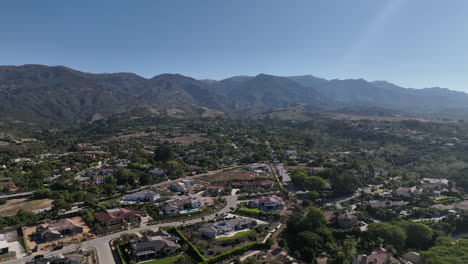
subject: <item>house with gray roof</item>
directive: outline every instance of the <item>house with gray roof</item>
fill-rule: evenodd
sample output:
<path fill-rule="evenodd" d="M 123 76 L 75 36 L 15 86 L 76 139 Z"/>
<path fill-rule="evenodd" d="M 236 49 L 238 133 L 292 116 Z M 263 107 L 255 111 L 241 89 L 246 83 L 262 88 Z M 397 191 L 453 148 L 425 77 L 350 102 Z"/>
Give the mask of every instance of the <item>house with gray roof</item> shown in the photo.
<path fill-rule="evenodd" d="M 139 202 L 143 203 L 148 202 L 153 202 L 159 199 L 160 197 L 160 195 L 150 190 L 143 190 L 138 192 L 137 192 L 124 196 L 121 201 L 124 202 Z"/>

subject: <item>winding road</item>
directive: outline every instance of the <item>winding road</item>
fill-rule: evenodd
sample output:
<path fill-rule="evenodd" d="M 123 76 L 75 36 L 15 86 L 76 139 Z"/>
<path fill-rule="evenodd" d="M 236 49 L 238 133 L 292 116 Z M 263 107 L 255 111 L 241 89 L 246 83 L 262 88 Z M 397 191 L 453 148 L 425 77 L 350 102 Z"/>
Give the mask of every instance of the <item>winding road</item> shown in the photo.
<path fill-rule="evenodd" d="M 200 218 L 184 221 L 186 222 L 176 222 L 166 223 L 149 226 L 144 226 L 115 233 L 84 242 L 80 244 L 68 246 L 60 250 L 44 253 L 45 257 L 58 255 L 64 253 L 75 250 L 79 247 L 84 248 L 95 248 L 97 252 L 99 263 L 102 264 L 115 263 L 113 255 L 110 247 L 109 242 L 114 239 L 125 233 L 131 233 L 150 229 L 155 231 L 161 227 L 166 226 L 177 226 L 193 224 L 213 219 L 220 215 L 231 212 L 231 207 L 236 207 L 237 203 L 237 195 L 224 196 L 227 202 L 225 207 L 216 213 Z M 33 259 L 34 255 L 33 255 L 3 263 L 7 264 L 23 264 Z"/>

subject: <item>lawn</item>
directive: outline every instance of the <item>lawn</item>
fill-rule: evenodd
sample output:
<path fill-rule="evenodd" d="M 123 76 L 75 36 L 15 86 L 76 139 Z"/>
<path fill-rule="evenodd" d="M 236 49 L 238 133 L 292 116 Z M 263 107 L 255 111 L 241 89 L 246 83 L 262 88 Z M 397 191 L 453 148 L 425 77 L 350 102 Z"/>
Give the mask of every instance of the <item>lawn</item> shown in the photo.
<path fill-rule="evenodd" d="M 455 198 L 454 197 L 450 197 L 440 196 L 442 197 L 438 197 L 434 199 L 434 202 L 438 204 L 443 204 L 447 205 L 448 204 L 452 204 L 455 200 Z"/>
<path fill-rule="evenodd" d="M 179 257 L 180 256 L 173 256 L 169 257 L 160 259 L 153 260 L 148 262 L 144 262 L 144 264 L 171 264 L 175 262 Z"/>
<path fill-rule="evenodd" d="M 257 208 L 241 208 L 240 211 L 248 213 L 260 213 L 260 210 Z"/>
<path fill-rule="evenodd" d="M 226 237 L 222 237 L 216 238 L 216 240 L 221 241 L 229 240 L 239 238 L 245 237 L 246 236 L 253 232 L 256 232 L 253 230 L 246 230 L 248 231 L 244 231 L 236 233 L 234 236 Z"/>

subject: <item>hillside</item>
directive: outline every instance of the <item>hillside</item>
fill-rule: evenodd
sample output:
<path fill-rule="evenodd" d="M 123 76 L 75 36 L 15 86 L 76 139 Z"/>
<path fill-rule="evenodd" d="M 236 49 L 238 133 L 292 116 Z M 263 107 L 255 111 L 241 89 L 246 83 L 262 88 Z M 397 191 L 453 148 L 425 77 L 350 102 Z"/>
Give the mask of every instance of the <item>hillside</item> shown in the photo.
<path fill-rule="evenodd" d="M 262 74 L 253 77 L 235 77 L 220 81 L 211 85 L 212 90 L 231 99 L 233 99 L 245 107 L 268 108 L 280 108 L 299 103 L 308 104 L 314 104 L 327 103 L 314 88 L 309 87 L 305 87 L 294 81 L 288 78 Z"/>
<path fill-rule="evenodd" d="M 317 108 L 332 112 L 360 115 L 395 116 L 417 117 L 439 119 L 468 119 L 468 94 L 441 88 L 411 89 L 402 87 L 383 81 L 370 82 L 362 79 L 338 80 L 327 80 L 309 75 L 303 76 L 282 77 L 264 74 L 253 76 L 236 76 L 219 81 L 211 80 L 199 80 L 177 74 L 163 74 L 147 79 L 132 73 L 114 73 L 96 74 L 86 73 L 61 66 L 26 65 L 22 66 L 0 66 L 0 125 L 25 123 L 31 124 L 63 124 L 73 122 L 87 122 L 137 108 L 149 108 L 158 113 L 187 117 L 194 116 L 211 116 L 223 114 L 246 115 L 252 116 L 259 115 L 269 110 L 293 109 L 305 116 L 315 113 Z M 296 108 L 297 104 L 311 107 L 304 107 Z"/>
<path fill-rule="evenodd" d="M 96 115 L 105 116 L 128 111 L 136 107 L 144 107 L 160 109 L 175 108 L 186 113 L 202 111 L 207 108 L 224 111 L 228 108 L 232 109 L 236 107 L 233 102 L 205 88 L 206 84 L 191 78 L 180 75 L 162 74 L 151 79 L 147 79 L 131 73 L 93 74 L 81 72 L 61 66 L 53 67 L 38 65 L 27 65 L 19 67 L 9 66 L 0 66 L 0 111 L 3 121 L 10 120 L 17 120 L 29 122 L 59 122 L 81 120 L 89 121 Z"/>

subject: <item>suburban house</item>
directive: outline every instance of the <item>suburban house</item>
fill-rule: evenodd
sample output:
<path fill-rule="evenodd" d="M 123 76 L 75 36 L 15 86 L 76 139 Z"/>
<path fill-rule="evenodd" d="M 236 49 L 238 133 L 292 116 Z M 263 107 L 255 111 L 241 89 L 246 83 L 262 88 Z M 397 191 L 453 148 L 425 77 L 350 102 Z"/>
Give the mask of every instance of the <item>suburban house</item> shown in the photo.
<path fill-rule="evenodd" d="M 112 226 L 121 225 L 126 222 L 133 222 L 133 223 L 142 221 L 141 220 L 141 213 L 137 211 L 132 211 L 122 208 L 115 208 L 117 209 L 112 209 L 96 213 L 94 217 L 101 225 L 106 226 Z"/>
<path fill-rule="evenodd" d="M 367 205 L 372 207 L 375 208 L 390 208 L 398 206 L 407 205 L 408 203 L 409 202 L 401 201 L 383 200 L 374 200 L 367 202 L 363 202 L 363 205 Z"/>
<path fill-rule="evenodd" d="M 410 251 L 406 253 L 401 257 L 404 263 L 407 264 L 417 264 L 421 263 L 421 257 L 419 253 Z"/>
<path fill-rule="evenodd" d="M 132 194 L 129 194 L 122 198 L 122 201 L 125 202 L 153 202 L 160 198 L 160 195 L 150 190 L 141 190 L 143 191 L 136 192 Z"/>
<path fill-rule="evenodd" d="M 129 163 L 130 165 L 130 160 L 126 159 L 118 159 L 113 162 L 116 165 L 114 166 L 120 167 L 124 167 L 128 165 Z"/>
<path fill-rule="evenodd" d="M 201 228 L 200 227 L 198 231 L 201 236 L 204 236 L 209 238 L 213 238 L 220 235 L 225 235 L 230 233 L 233 231 L 233 227 L 225 220 L 213 223 L 209 223 L 203 224 Z"/>
<path fill-rule="evenodd" d="M 202 236 L 210 238 L 214 238 L 220 235 L 226 235 L 232 232 L 232 231 L 236 231 L 254 227 L 258 224 L 254 219 L 241 219 L 235 218 L 233 219 L 220 221 L 213 223 L 205 223 L 198 229 L 198 233 Z"/>
<path fill-rule="evenodd" d="M 244 169 L 246 169 L 248 171 L 258 171 L 269 172 L 271 171 L 270 167 L 266 164 L 262 164 L 254 163 L 255 164 L 250 164 L 245 166 Z"/>
<path fill-rule="evenodd" d="M 173 192 L 186 192 L 188 189 L 193 187 L 194 185 L 194 181 L 190 179 L 188 180 L 184 180 L 173 183 L 169 186 L 169 190 Z"/>
<path fill-rule="evenodd" d="M 440 190 L 448 187 L 449 181 L 448 179 L 437 179 L 427 178 L 423 178 L 422 183 L 423 184 L 422 187 L 424 189 L 432 189 L 430 190 L 436 189 Z"/>
<path fill-rule="evenodd" d="M 91 179 L 80 182 L 80 184 L 85 185 L 101 185 L 105 183 L 105 179 L 104 177 L 98 176 L 98 177 Z"/>
<path fill-rule="evenodd" d="M 218 162 L 219 162 L 219 164 L 225 165 L 232 164 L 234 160 L 232 157 L 225 157 L 221 158 Z"/>
<path fill-rule="evenodd" d="M 212 196 L 217 196 L 224 188 L 221 186 L 207 186 L 209 187 L 205 187 L 207 188 L 205 189 L 208 194 Z"/>
<path fill-rule="evenodd" d="M 262 196 L 256 199 L 254 199 L 248 202 L 247 206 L 251 208 L 258 208 L 263 211 L 272 211 L 281 209 L 284 205 L 284 202 L 282 198 L 276 195 L 270 195 L 268 196 Z"/>
<path fill-rule="evenodd" d="M 337 218 L 335 213 L 332 211 L 326 211 L 324 212 L 323 213 L 323 214 L 325 218 L 326 219 L 328 224 L 332 224 L 336 223 L 337 220 L 335 219 Z"/>
<path fill-rule="evenodd" d="M 374 176 L 378 176 L 385 177 L 389 175 L 389 174 L 388 170 L 386 170 L 382 168 L 374 168 Z"/>
<path fill-rule="evenodd" d="M 151 170 L 150 169 L 149 173 L 154 176 L 164 176 L 165 174 L 164 170 L 163 170 L 159 168 L 155 168 Z"/>
<path fill-rule="evenodd" d="M 345 214 L 338 216 L 337 221 L 339 227 L 342 228 L 351 228 L 356 225 L 358 224 L 358 217 L 351 214 L 345 213 L 347 214 Z"/>
<path fill-rule="evenodd" d="M 176 243 L 178 238 L 170 235 L 165 231 L 159 231 L 153 236 L 144 236 L 140 238 L 133 239 L 129 242 L 131 253 L 137 261 L 144 261 L 157 258 L 161 258 L 173 255 L 181 247 Z"/>
<path fill-rule="evenodd" d="M 162 202 L 160 205 L 161 210 L 167 215 L 174 214 L 178 213 L 184 210 L 196 209 L 213 204 L 213 202 L 211 198 L 207 199 L 203 199 L 196 197 L 187 197 L 189 198 L 181 199 L 175 199 Z"/>
<path fill-rule="evenodd" d="M 70 219 L 63 219 L 55 223 L 48 223 L 50 224 L 45 223 L 40 225 L 36 228 L 36 234 L 39 240 L 46 241 L 51 241 L 63 238 L 64 237 L 69 236 L 83 232 L 83 228 Z"/>
<path fill-rule="evenodd" d="M 251 219 L 243 219 L 236 218 L 228 220 L 228 223 L 232 226 L 234 230 L 241 230 L 254 227 L 257 226 L 257 222 L 255 220 Z"/>
<path fill-rule="evenodd" d="M 396 259 L 384 248 L 379 248 L 375 249 L 371 254 L 372 255 L 367 255 L 361 254 L 357 256 L 353 262 L 353 264 L 382 264 L 390 262 L 395 264 L 400 263 L 400 261 Z"/>
<path fill-rule="evenodd" d="M 263 180 L 259 181 L 240 181 L 232 182 L 231 185 L 234 188 L 253 188 L 251 189 L 260 188 L 270 188 L 273 186 L 274 182 L 270 180 Z"/>
<path fill-rule="evenodd" d="M 10 181 L 6 182 L 0 182 L 0 189 L 14 190 L 17 189 L 17 188 L 14 182 Z"/>
<path fill-rule="evenodd" d="M 414 186 L 412 187 L 399 187 L 399 188 L 395 190 L 395 194 L 399 196 L 406 197 L 410 197 L 413 195 L 417 194 L 421 194 L 422 192 L 422 190 L 417 188 L 418 187 Z"/>

